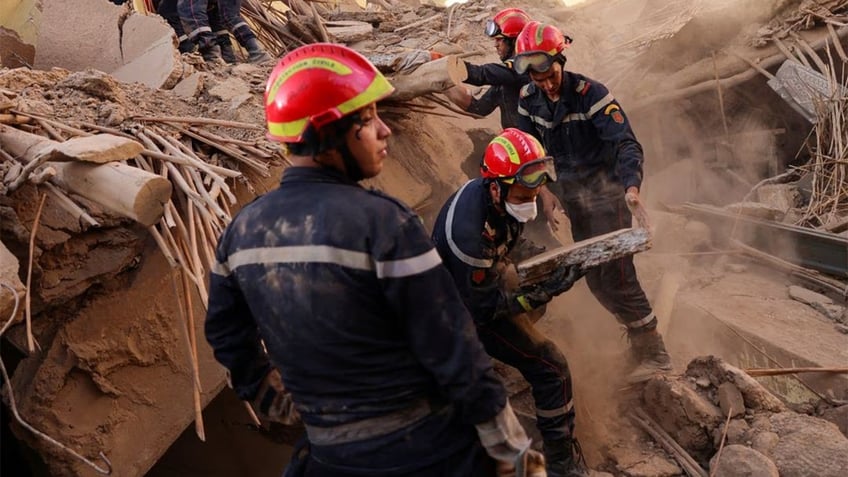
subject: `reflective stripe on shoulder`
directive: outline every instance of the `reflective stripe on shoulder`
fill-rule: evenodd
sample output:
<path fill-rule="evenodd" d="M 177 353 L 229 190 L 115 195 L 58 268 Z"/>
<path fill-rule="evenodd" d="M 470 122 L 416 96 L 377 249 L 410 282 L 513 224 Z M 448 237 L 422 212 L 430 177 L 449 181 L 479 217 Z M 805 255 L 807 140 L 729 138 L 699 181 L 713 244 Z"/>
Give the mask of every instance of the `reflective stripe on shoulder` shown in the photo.
<path fill-rule="evenodd" d="M 453 237 L 453 224 L 456 206 L 463 192 L 467 186 L 473 182 L 472 180 L 465 183 L 456 194 L 449 208 L 446 219 L 445 231 L 448 244 L 450 249 L 456 257 L 466 264 L 479 268 L 490 268 L 494 263 L 492 259 L 483 259 L 470 256 L 460 250 Z"/>
<path fill-rule="evenodd" d="M 609 92 L 608 94 L 592 105 L 586 114 L 590 117 L 594 115 L 613 101 L 614 99 L 613 95 Z"/>
<path fill-rule="evenodd" d="M 384 261 L 373 261 L 370 255 L 365 253 L 328 246 L 304 246 L 270 247 L 242 250 L 231 255 L 226 263 L 215 263 L 211 270 L 215 275 L 227 276 L 239 267 L 247 265 L 264 264 L 309 263 L 318 263 L 333 264 L 353 269 L 367 271 L 375 271 L 379 278 L 397 278 L 415 275 L 431 269 L 439 265 L 441 260 L 435 248 L 417 256 L 404 259 Z"/>
<path fill-rule="evenodd" d="M 349 268 L 366 271 L 376 269 L 371 256 L 365 253 L 328 246 L 311 245 L 303 246 L 267 247 L 242 250 L 231 255 L 226 263 L 216 263 L 212 268 L 212 272 L 216 274 L 226 276 L 241 266 L 259 264 L 302 263 L 323 263 L 334 264 Z"/>
<path fill-rule="evenodd" d="M 398 278 L 410 276 L 422 273 L 436 267 L 441 263 L 441 259 L 436 249 L 433 248 L 424 253 L 414 257 L 404 259 L 387 261 L 376 261 L 376 273 L 379 278 Z"/>
<path fill-rule="evenodd" d="M 564 123 L 575 121 L 580 121 L 589 120 L 590 118 L 586 114 L 580 113 L 572 113 L 565 116 L 562 121 Z"/>
<path fill-rule="evenodd" d="M 522 107 L 523 106 L 518 106 L 517 110 L 518 114 L 523 116 L 528 117 L 530 116 L 529 111 Z"/>
<path fill-rule="evenodd" d="M 542 126 L 548 129 L 552 129 L 554 127 L 553 123 L 542 118 L 538 116 L 530 115 L 528 114 L 529 119 L 534 123 Z"/>

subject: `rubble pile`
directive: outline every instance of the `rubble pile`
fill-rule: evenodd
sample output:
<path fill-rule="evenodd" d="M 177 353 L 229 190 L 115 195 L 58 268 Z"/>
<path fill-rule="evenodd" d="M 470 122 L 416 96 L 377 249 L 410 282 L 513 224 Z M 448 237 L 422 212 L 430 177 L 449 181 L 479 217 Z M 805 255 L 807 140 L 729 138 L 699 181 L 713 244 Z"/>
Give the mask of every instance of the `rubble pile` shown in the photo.
<path fill-rule="evenodd" d="M 840 477 L 848 466 L 848 436 L 844 432 L 847 406 L 828 409 L 819 417 L 794 412 L 745 372 L 715 357 L 704 357 L 692 360 L 681 378 L 666 377 L 656 378 L 649 382 L 642 393 L 644 408 L 656 424 L 712 475 L 733 476 L 771 476 L 792 477 L 808 475 Z"/>

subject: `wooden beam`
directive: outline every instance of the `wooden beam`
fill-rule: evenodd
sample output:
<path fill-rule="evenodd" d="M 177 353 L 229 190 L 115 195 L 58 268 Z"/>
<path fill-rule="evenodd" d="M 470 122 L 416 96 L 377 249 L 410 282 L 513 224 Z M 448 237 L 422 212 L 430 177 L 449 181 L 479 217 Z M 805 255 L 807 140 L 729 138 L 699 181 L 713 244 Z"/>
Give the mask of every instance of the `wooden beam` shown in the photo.
<path fill-rule="evenodd" d="M 467 79 L 467 70 L 463 62 L 457 56 L 449 55 L 423 64 L 409 74 L 398 75 L 390 79 L 396 90 L 388 99 L 398 101 L 404 101 L 430 93 L 441 92 L 458 85 Z"/>
<path fill-rule="evenodd" d="M 640 228 L 633 228 L 620 230 L 574 243 L 574 244 L 557 248 L 526 260 L 516 266 L 521 285 L 530 284 L 543 279 L 560 267 L 578 265 L 585 270 L 633 254 L 650 249 L 651 245 L 651 236 L 647 229 Z"/>

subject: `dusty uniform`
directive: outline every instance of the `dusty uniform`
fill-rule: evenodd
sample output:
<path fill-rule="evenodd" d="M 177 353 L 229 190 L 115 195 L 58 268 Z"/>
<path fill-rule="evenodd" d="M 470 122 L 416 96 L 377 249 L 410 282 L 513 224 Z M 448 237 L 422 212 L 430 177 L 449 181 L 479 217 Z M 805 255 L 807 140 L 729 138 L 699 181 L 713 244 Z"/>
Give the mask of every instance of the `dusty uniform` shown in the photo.
<path fill-rule="evenodd" d="M 469 182 L 450 198 L 440 212 L 434 227 L 433 236 L 438 251 L 455 281 L 462 297 L 473 318 L 482 342 L 490 355 L 519 370 L 531 385 L 537 410 L 538 426 L 546 443 L 571 437 L 574 424 L 571 377 L 566 359 L 556 345 L 534 329 L 526 313 L 544 304 L 514 292 L 503 282 L 502 271 L 508 255 L 519 241 L 523 225 L 508 215 L 499 213 L 494 209 L 488 187 L 483 179 L 478 178 Z"/>
<path fill-rule="evenodd" d="M 464 82 L 471 85 L 480 86 L 491 86 L 480 98 L 473 98 L 467 111 L 483 116 L 492 113 L 496 108 L 500 108 L 501 124 L 504 129 L 518 127 L 518 116 L 517 112 L 520 89 L 530 81 L 528 75 L 519 75 L 507 64 L 498 64 L 494 63 L 482 65 L 473 65 L 466 62 L 468 77 Z"/>
<path fill-rule="evenodd" d="M 241 0 L 177 0 L 177 7 L 184 31 L 188 39 L 198 45 L 201 49 L 216 43 L 220 37 L 228 37 L 228 29 L 242 46 L 247 46 L 250 41 L 257 38 L 240 14 Z M 212 23 L 208 9 L 212 3 L 217 4 L 216 13 L 217 18 Z"/>
<path fill-rule="evenodd" d="M 371 476 L 490 475 L 491 463 L 479 443 L 474 425 L 492 419 L 506 404 L 505 392 L 477 338 L 474 326 L 419 218 L 405 206 L 377 192 L 368 191 L 332 169 L 292 167 L 285 171 L 280 187 L 246 206 L 234 219 L 220 239 L 210 285 L 206 333 L 217 360 L 230 371 L 234 388 L 242 399 L 252 400 L 262 379 L 272 365 L 279 369 L 305 424 L 312 451 L 305 475 L 328 476 L 363 475 Z M 267 348 L 267 357 L 261 348 L 260 335 Z"/>
<path fill-rule="evenodd" d="M 559 101 L 552 103 L 541 89 L 530 83 L 522 89 L 519 101 L 519 129 L 535 135 L 554 158 L 558 181 L 548 187 L 561 199 L 570 220 L 573 239 L 579 241 L 619 229 L 631 226 L 631 215 L 624 202 L 624 193 L 629 186 L 641 187 L 643 152 L 622 109 L 604 85 L 578 74 L 564 71 Z M 656 327 L 656 320 L 645 294 L 638 281 L 632 257 L 628 257 L 591 269 L 585 277 L 592 292 L 604 306 L 631 330 L 648 330 Z"/>

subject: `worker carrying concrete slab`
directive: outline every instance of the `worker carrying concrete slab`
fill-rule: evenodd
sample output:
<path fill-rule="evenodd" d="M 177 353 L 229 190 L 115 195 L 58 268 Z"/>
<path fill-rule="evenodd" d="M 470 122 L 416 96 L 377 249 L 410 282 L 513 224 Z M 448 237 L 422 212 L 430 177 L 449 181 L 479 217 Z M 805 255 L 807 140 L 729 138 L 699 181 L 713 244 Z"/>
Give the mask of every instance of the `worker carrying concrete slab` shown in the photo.
<path fill-rule="evenodd" d="M 490 142 L 485 150 L 480 177 L 469 181 L 450 197 L 439 213 L 433 230 L 433 240 L 475 322 L 480 339 L 489 355 L 519 370 L 531 386 L 536 408 L 538 428 L 542 435 L 548 476 L 588 475 L 574 437 L 575 410 L 573 403 L 572 380 L 566 358 L 556 345 L 536 330 L 528 313 L 543 306 L 556 296 L 570 289 L 583 274 L 580 266 L 562 267 L 546 279 L 525 287 L 518 287 L 517 277 L 510 278 L 511 265 L 509 257 L 521 240 L 524 224 L 536 216 L 536 200 L 538 192 L 546 183 L 556 181 L 553 159 L 546 155 L 541 143 L 531 135 L 512 128 L 504 131 Z"/>
<path fill-rule="evenodd" d="M 248 52 L 248 61 L 252 63 L 261 63 L 272 59 L 259 42 L 255 34 L 240 13 L 242 0 L 177 0 L 177 10 L 187 39 L 197 45 L 199 51 L 206 61 L 214 61 L 220 59 L 230 62 L 235 62 L 235 56 L 230 42 L 218 38 L 227 33 L 221 30 L 213 30 L 210 20 L 208 10 L 211 3 L 215 3 L 217 7 L 217 14 L 221 24 L 235 37 L 238 42 Z"/>
<path fill-rule="evenodd" d="M 277 369 L 307 430 L 308 456 L 297 451 L 286 475 L 327 476 L 492 476 L 511 471 L 529 455 L 541 462 L 508 403 L 505 390 L 479 340 L 472 321 L 419 216 L 396 199 L 361 186 L 356 182 L 379 175 L 387 155 L 387 140 L 392 132 L 377 114 L 376 102 L 389 96 L 394 88 L 361 54 L 341 45 L 319 43 L 301 47 L 286 55 L 269 76 L 265 98 L 268 138 L 286 144 L 292 166 L 285 170 L 279 187 L 245 206 L 221 235 L 211 276 L 205 333 L 217 360 L 229 370 L 233 387 L 243 401 L 274 401 L 274 395 L 258 396 L 258 391 L 283 388 L 265 385 Z"/>
<path fill-rule="evenodd" d="M 528 71 L 532 82 L 521 90 L 519 101 L 519 128 L 539 139 L 553 159 L 558 179 L 547 186 L 555 193 L 542 195 L 545 211 L 552 228 L 556 228 L 554 209 L 565 207 L 575 242 L 631 226 L 632 216 L 628 206 L 645 215 L 639 195 L 643 171 L 643 151 L 633 132 L 621 106 L 603 84 L 579 74 L 565 71 L 566 56 L 564 52 L 569 42 L 558 28 L 530 21 L 518 36 L 513 67 L 519 75 Z M 671 369 L 671 362 L 662 338 L 657 329 L 657 319 L 639 282 L 631 255 L 589 270 L 586 277 L 588 286 L 597 299 L 627 328 L 635 367 L 630 378 L 635 381 L 647 379 L 654 373 Z"/>

